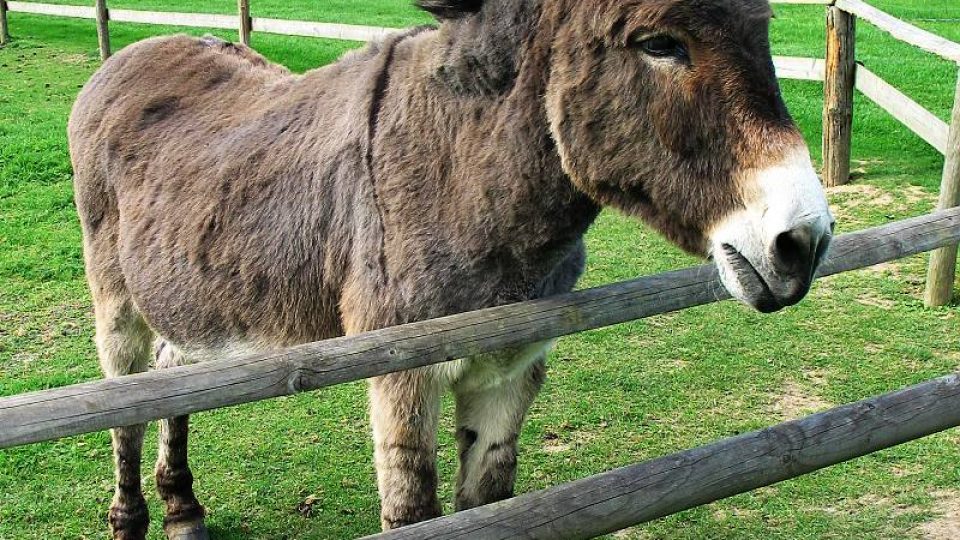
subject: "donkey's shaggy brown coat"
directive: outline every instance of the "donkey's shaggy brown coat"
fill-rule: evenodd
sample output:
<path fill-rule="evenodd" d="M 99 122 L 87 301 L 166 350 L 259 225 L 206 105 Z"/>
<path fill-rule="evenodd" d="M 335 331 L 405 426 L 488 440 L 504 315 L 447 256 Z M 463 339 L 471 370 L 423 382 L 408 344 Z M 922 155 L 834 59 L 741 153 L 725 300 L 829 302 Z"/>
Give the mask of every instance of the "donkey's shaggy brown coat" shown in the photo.
<path fill-rule="evenodd" d="M 163 338 L 156 358 L 161 368 L 234 352 L 290 345 L 568 291 L 584 269 L 583 235 L 603 204 L 643 217 L 678 244 L 699 254 L 709 251 L 711 227 L 757 198 L 744 173 L 776 162 L 801 141 L 779 97 L 765 37 L 769 10 L 764 0 L 651 0 L 580 2 L 572 0 L 425 0 L 420 3 L 444 21 L 439 28 L 401 32 L 303 76 L 293 75 L 242 46 L 182 36 L 153 39 L 130 46 L 105 63 L 79 96 L 68 126 L 89 280 L 96 309 L 98 351 L 107 377 L 146 370 L 154 335 Z M 457 397 L 461 467 L 457 493 L 458 509 L 489 502 L 512 494 L 518 429 L 544 377 L 542 345 L 374 379 L 371 402 L 384 527 L 394 527 L 439 515 L 435 466 L 437 405 L 441 390 L 452 385 Z M 167 503 L 166 529 L 170 537 L 201 538 L 206 534 L 186 463 L 186 417 L 163 422 L 157 474 L 160 493 Z M 116 538 L 143 538 L 148 521 L 138 481 L 142 426 L 114 430 L 118 486 L 110 517 Z M 672 50 L 646 37 L 672 35 L 685 46 Z"/>

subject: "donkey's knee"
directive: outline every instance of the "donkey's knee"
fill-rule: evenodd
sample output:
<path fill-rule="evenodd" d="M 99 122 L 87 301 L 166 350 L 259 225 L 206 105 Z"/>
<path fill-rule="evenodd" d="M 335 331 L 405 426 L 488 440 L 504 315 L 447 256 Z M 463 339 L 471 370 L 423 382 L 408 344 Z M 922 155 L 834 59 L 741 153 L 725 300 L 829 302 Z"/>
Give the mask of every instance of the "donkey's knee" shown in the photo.
<path fill-rule="evenodd" d="M 193 492 L 193 475 L 188 465 L 187 454 L 188 416 L 182 416 L 161 421 L 160 426 L 158 458 L 155 471 L 156 485 L 158 493 L 165 504 L 165 516 L 163 522 L 163 529 L 170 540 L 201 540 L 207 538 L 207 532 L 204 523 L 205 511 Z"/>
<path fill-rule="evenodd" d="M 545 366 L 542 356 L 530 366 L 524 374 L 495 387 L 472 389 L 468 386 L 455 389 L 457 409 L 457 436 L 460 466 L 457 479 L 456 498 L 457 511 L 513 497 L 517 463 L 517 438 L 527 411 L 543 383 L 545 375 Z"/>
<path fill-rule="evenodd" d="M 458 477 L 455 505 L 457 511 L 463 510 L 513 497 L 517 463 L 517 436 L 513 434 L 498 442 L 480 441 L 476 433 L 466 428 L 460 428 L 457 433 L 461 466 Z"/>
<path fill-rule="evenodd" d="M 375 446 L 375 459 L 381 503 L 381 526 L 387 530 L 438 517 L 442 513 L 437 496 L 436 441 L 439 407 L 439 386 L 427 370 L 415 370 L 381 377 L 370 381 L 371 415 Z"/>

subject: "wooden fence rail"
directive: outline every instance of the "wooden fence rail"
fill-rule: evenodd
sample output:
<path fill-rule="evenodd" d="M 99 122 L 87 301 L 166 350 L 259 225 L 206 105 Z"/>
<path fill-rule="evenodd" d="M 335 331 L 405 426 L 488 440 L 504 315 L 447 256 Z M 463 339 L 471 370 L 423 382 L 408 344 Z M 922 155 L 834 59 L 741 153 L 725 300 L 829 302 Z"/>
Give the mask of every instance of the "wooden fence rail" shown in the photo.
<path fill-rule="evenodd" d="M 960 63 L 960 45 L 910 24 L 878 9 L 861 0 L 838 0 L 833 4 L 839 9 L 865 20 L 899 40 L 956 63 Z"/>
<path fill-rule="evenodd" d="M 701 266 L 558 296 L 436 319 L 265 353 L 87 383 L 0 399 L 0 448 L 14 446 L 282 396 L 539 341 L 709 303 L 729 297 L 712 266 Z M 877 264 L 960 242 L 960 207 L 839 237 L 819 275 L 829 275 Z"/>
<path fill-rule="evenodd" d="M 960 375 L 954 374 L 909 388 L 747 434 L 496 503 L 369 537 L 378 540 L 448 539 L 495 540 L 521 539 L 586 539 L 642 523 L 794 477 L 960 425 Z"/>

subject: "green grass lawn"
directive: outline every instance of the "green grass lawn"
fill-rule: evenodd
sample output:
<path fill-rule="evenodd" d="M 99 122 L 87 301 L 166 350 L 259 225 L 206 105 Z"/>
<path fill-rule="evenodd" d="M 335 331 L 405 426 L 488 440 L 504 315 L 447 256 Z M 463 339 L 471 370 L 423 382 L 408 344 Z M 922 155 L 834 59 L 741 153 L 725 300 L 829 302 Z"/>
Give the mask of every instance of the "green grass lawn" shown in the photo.
<path fill-rule="evenodd" d="M 551 357 L 549 380 L 522 435 L 518 491 L 531 491 L 708 442 L 952 372 L 960 366 L 960 308 L 926 310 L 920 299 L 926 257 L 915 258 L 822 280 L 802 305 L 766 317 L 729 301 L 566 338 Z M 93 22 L 10 14 L 14 43 L 0 51 L 0 396 L 97 379 L 90 303 L 83 276 L 80 235 L 73 205 L 65 127 L 72 99 L 98 65 Z M 378 508 L 363 382 L 302 395 L 196 415 L 191 449 L 198 490 L 215 538 L 349 538 L 378 530 Z M 617 534 L 617 538 L 883 539 L 960 537 L 960 433 L 949 432 Z M 112 468 L 108 434 L 97 433 L 0 452 L 0 539 L 105 538 L 105 512 L 111 496 Z M 858 95 L 854 147 L 856 183 L 829 194 L 843 232 L 929 211 L 934 203 L 943 159 L 914 135 Z M 604 213 L 589 235 L 590 260 L 582 286 L 592 286 L 696 263 L 635 222 L 613 213 Z M 898 43 L 861 22 L 858 58 L 945 119 L 951 106 L 957 67 Z M 427 21 L 404 0 L 253 1 L 255 15 L 399 26 Z M 823 7 L 778 5 L 773 44 L 777 54 L 823 56 Z M 328 63 L 358 44 L 257 34 L 253 42 L 260 51 L 298 71 Z M 877 5 L 955 40 L 960 40 L 960 6 L 953 0 L 884 0 Z M 785 98 L 818 157 L 822 89 L 817 83 L 784 82 Z M 233 1 L 117 0 L 112 7 L 232 13 Z M 440 450 L 441 494 L 449 512 L 455 460 L 450 403 L 446 403 Z M 111 27 L 115 47 L 178 29 L 118 24 Z M 153 518 L 151 538 L 160 538 L 161 510 L 149 476 L 145 482 Z M 146 462 L 154 460 L 155 430 L 150 429 Z M 316 498 L 308 513 L 297 510 L 310 495 Z"/>

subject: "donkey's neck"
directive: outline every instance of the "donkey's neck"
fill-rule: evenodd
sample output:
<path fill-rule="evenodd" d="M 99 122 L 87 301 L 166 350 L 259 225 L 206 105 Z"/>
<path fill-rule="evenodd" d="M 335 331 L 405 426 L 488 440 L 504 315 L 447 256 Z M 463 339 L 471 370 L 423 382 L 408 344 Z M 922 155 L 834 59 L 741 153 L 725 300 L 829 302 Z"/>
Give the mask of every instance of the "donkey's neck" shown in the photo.
<path fill-rule="evenodd" d="M 443 250 L 470 266 L 510 265 L 522 269 L 521 281 L 535 281 L 548 273 L 576 246 L 600 209 L 574 186 L 563 171 L 548 125 L 543 99 L 546 90 L 549 44 L 538 50 L 530 35 L 514 35 L 515 43 L 501 42 L 504 51 L 485 50 L 492 42 L 469 49 L 464 41 L 482 29 L 459 29 L 446 25 L 438 31 L 414 37 L 396 46 L 388 86 L 383 94 L 374 142 L 374 178 L 383 211 L 388 244 L 392 235 L 430 237 L 431 249 Z M 488 63 L 471 65 L 470 49 L 479 52 L 472 61 Z"/>

